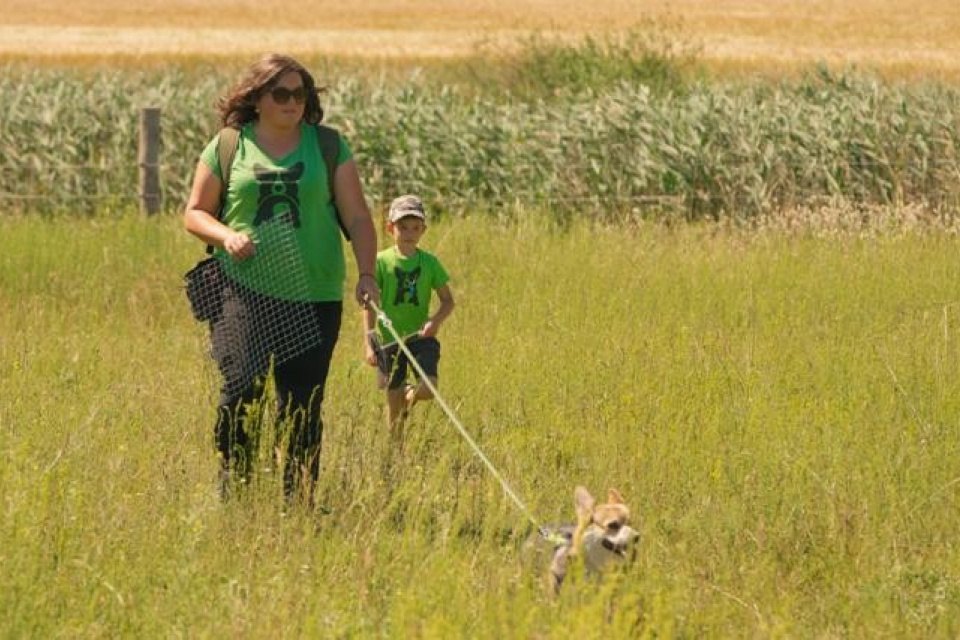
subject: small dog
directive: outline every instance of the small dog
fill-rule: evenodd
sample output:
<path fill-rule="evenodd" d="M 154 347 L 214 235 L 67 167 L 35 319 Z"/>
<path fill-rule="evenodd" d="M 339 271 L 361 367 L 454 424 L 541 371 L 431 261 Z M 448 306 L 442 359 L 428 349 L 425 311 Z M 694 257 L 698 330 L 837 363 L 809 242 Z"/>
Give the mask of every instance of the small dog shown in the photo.
<path fill-rule="evenodd" d="M 607 503 L 598 505 L 592 495 L 583 486 L 577 486 L 574 493 L 577 524 L 546 528 L 546 539 L 555 545 L 547 579 L 554 593 L 559 593 L 571 562 L 581 561 L 586 574 L 599 574 L 609 565 L 623 562 L 631 552 L 635 551 L 640 537 L 639 532 L 630 526 L 630 511 L 620 493 L 614 489 L 610 489 Z"/>

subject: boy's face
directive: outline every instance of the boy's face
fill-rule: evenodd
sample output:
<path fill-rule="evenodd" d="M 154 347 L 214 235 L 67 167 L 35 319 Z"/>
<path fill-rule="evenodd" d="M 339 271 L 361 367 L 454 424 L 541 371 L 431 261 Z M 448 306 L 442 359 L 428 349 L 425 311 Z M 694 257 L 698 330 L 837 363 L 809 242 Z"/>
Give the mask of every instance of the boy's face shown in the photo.
<path fill-rule="evenodd" d="M 398 245 L 413 247 L 417 246 L 426 229 L 426 223 L 421 219 L 413 216 L 409 216 L 392 223 L 388 223 L 388 230 L 391 234 Z"/>

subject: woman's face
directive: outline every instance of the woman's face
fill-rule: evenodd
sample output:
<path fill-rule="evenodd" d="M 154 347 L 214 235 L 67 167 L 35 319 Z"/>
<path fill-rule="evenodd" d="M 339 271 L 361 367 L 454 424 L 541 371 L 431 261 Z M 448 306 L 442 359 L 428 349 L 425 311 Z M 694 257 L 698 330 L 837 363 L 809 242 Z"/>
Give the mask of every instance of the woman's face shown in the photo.
<path fill-rule="evenodd" d="M 306 96 L 302 78 L 298 72 L 291 71 L 284 74 L 258 99 L 257 106 L 260 120 L 267 124 L 280 127 L 290 127 L 298 124 L 302 118 L 304 113 Z"/>

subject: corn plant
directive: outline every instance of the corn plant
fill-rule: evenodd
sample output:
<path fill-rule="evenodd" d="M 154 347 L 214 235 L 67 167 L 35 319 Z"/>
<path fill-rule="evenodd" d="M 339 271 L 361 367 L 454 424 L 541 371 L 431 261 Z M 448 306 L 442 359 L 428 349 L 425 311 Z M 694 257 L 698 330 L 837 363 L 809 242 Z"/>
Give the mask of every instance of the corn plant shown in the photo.
<path fill-rule="evenodd" d="M 560 219 L 580 214 L 610 222 L 665 209 L 692 219 L 707 217 L 746 218 L 836 198 L 863 205 L 917 204 L 941 211 L 956 212 L 960 194 L 958 148 L 960 137 L 960 93 L 947 85 L 897 85 L 862 75 L 837 75 L 821 69 L 798 80 L 774 82 L 699 81 L 680 92 L 653 91 L 643 83 L 625 81 L 596 88 L 584 87 L 549 100 L 523 98 L 509 94 L 475 95 L 413 75 L 404 83 L 357 78 L 334 81 L 326 102 L 330 122 L 343 130 L 361 166 L 368 197 L 378 204 L 402 192 L 418 191 L 439 210 L 457 214 L 469 207 L 504 212 L 511 203 L 541 203 Z M 138 109 L 144 105 L 163 109 L 162 182 L 167 209 L 182 206 L 199 152 L 217 131 L 213 103 L 235 78 L 226 72 L 115 72 L 96 76 L 78 71 L 24 71 L 10 66 L 0 76 L 0 102 L 6 115 L 0 122 L 0 161 L 5 177 L 0 195 L 5 210 L 82 212 L 135 205 Z"/>

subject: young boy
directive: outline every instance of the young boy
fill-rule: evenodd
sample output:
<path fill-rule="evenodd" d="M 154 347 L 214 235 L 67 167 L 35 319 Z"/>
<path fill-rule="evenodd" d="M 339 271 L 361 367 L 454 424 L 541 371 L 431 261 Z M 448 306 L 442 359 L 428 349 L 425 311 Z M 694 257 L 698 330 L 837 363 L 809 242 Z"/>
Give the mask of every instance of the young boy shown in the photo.
<path fill-rule="evenodd" d="M 381 292 L 381 308 L 434 387 L 438 384 L 438 363 L 440 356 L 440 344 L 436 337 L 441 325 L 453 311 L 455 304 L 448 282 L 448 275 L 436 256 L 420 249 L 418 245 L 426 229 L 426 218 L 422 202 L 416 195 L 406 195 L 395 199 L 389 208 L 387 230 L 394 240 L 395 245 L 378 253 L 374 275 Z M 393 334 L 381 323 L 376 322 L 375 312 L 367 307 L 364 311 L 365 353 L 367 363 L 378 368 L 378 385 L 387 391 L 388 421 L 392 435 L 398 439 L 402 438 L 403 421 L 415 402 L 429 400 L 434 396 L 397 344 Z M 430 315 L 431 294 L 435 290 L 441 305 L 434 314 Z M 419 378 L 416 384 L 407 384 L 409 372 Z M 375 329 L 375 322 L 379 327 L 379 335 Z"/>

